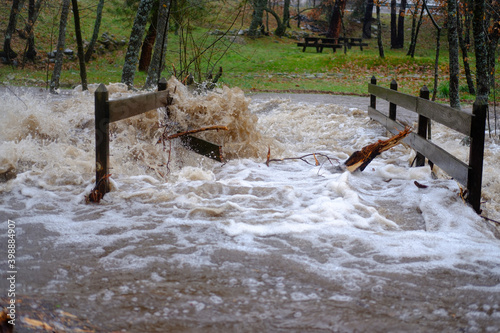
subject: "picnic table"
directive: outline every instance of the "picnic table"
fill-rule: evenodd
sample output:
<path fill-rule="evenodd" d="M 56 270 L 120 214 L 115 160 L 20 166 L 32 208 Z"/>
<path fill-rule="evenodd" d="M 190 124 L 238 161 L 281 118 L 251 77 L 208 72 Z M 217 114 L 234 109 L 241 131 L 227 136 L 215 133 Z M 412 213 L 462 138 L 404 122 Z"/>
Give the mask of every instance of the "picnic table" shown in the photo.
<path fill-rule="evenodd" d="M 308 47 L 312 47 L 316 48 L 316 53 L 322 53 L 324 48 L 331 48 L 335 53 L 337 48 L 345 48 L 350 49 L 354 46 L 359 46 L 361 51 L 363 50 L 363 46 L 368 46 L 368 44 L 363 42 L 362 38 L 352 37 L 341 37 L 337 38 L 319 37 L 305 37 L 303 42 L 297 43 L 297 46 L 302 47 L 304 53 Z"/>

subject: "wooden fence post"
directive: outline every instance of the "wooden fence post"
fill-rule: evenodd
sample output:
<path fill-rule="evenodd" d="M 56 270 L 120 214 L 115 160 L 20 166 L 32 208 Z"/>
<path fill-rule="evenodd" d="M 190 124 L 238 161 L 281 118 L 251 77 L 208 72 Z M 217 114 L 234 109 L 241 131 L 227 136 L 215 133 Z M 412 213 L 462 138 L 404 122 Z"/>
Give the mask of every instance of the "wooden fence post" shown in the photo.
<path fill-rule="evenodd" d="M 390 103 L 389 108 L 389 118 L 395 121 L 396 119 L 396 111 L 397 105 L 393 103 Z M 397 82 L 393 79 L 390 85 L 390 89 L 393 90 L 397 91 L 398 90 L 398 86 Z"/>
<path fill-rule="evenodd" d="M 370 96 L 370 107 L 373 107 L 371 108 L 376 109 L 376 96 L 372 94 Z M 375 76 L 372 76 L 371 80 L 371 84 L 377 85 L 377 80 Z"/>
<path fill-rule="evenodd" d="M 167 89 L 167 81 L 165 77 L 163 77 L 159 80 L 158 85 L 158 91 L 163 91 Z"/>
<path fill-rule="evenodd" d="M 103 195 L 109 191 L 109 181 L 105 177 L 109 172 L 109 108 L 108 104 L 109 94 L 104 84 L 100 84 L 95 93 L 95 124 L 96 146 L 96 186 L 98 191 Z M 101 183 L 100 181 L 104 176 L 104 179 Z"/>
<path fill-rule="evenodd" d="M 471 139 L 469 157 L 469 166 L 467 183 L 468 195 L 467 200 L 475 211 L 480 214 L 481 210 L 480 208 L 483 164 L 484 152 L 485 130 L 486 115 L 488 111 L 488 104 L 478 104 L 476 101 L 473 106 L 473 115 L 471 123 L 471 133 L 470 135 Z"/>
<path fill-rule="evenodd" d="M 418 119 L 418 132 L 417 134 L 421 137 L 425 139 L 427 139 L 427 128 L 429 119 L 426 117 L 419 114 Z M 424 166 L 425 164 L 425 156 L 417 151 L 416 162 L 416 166 Z M 423 99 L 429 100 L 429 92 L 428 88 L 424 85 L 421 89 L 420 91 L 420 95 L 419 97 Z"/>

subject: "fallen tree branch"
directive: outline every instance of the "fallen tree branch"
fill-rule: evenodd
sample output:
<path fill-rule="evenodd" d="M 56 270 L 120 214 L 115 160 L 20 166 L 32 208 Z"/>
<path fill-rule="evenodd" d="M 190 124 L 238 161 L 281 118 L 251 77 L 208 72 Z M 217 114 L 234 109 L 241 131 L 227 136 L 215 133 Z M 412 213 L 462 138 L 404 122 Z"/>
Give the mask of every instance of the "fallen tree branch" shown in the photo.
<path fill-rule="evenodd" d="M 266 164 L 269 168 L 269 163 L 272 162 L 280 162 L 288 160 L 301 160 L 310 165 L 319 166 L 320 164 L 316 156 L 320 156 L 325 158 L 333 165 L 332 161 L 330 160 L 334 159 L 322 153 L 312 153 L 297 157 L 290 157 L 278 159 L 271 159 L 270 156 L 270 148 L 269 146 L 267 157 Z M 305 158 L 313 156 L 314 160 L 314 164 L 309 162 L 309 161 Z"/>
<path fill-rule="evenodd" d="M 223 126 L 216 125 L 212 126 L 206 127 L 201 128 L 178 133 L 167 136 L 163 136 L 163 140 L 169 140 L 183 136 L 205 131 L 214 130 L 228 130 L 227 126 Z"/>
<path fill-rule="evenodd" d="M 380 140 L 377 142 L 364 147 L 359 151 L 354 152 L 344 163 L 349 171 L 353 172 L 357 170 L 363 171 L 370 162 L 377 156 L 383 152 L 401 143 L 401 140 L 405 138 L 411 131 L 411 127 L 406 126 L 404 130 L 395 135 L 389 139 L 385 140 Z"/>

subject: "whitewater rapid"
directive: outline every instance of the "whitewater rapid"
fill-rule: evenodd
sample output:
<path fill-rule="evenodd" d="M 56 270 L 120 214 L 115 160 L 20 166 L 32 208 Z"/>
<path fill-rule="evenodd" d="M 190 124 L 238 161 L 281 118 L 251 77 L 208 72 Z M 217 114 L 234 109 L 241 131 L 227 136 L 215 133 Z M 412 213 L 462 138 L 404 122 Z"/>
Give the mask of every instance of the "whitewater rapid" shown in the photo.
<path fill-rule="evenodd" d="M 222 164 L 189 152 L 176 141 L 164 145 L 156 143 L 164 128 L 166 111 L 161 109 L 111 125 L 111 190 L 98 205 L 84 202 L 95 181 L 93 94 L 76 90 L 58 98 L 43 93 L 2 91 L 0 110 L 0 221 L 1 263 L 6 262 L 7 220 L 16 221 L 18 254 L 17 286 L 21 319 L 34 311 L 32 305 L 43 300 L 45 306 L 61 309 L 86 321 L 97 331 L 247 332 L 354 331 L 386 332 L 395 331 L 454 332 L 458 330 L 492 332 L 500 330 L 500 244 L 495 227 L 478 216 L 460 197 L 458 184 L 438 170 L 433 177 L 429 167 L 409 168 L 416 153 L 401 144 L 378 157 L 362 172 L 350 173 L 342 165 L 352 152 L 387 136 L 382 126 L 370 120 L 365 110 L 321 101 L 302 103 L 279 97 L 252 100 L 239 89 L 222 88 L 207 94 L 193 94 L 172 79 L 168 85 L 177 86 L 171 111 L 172 129 L 183 130 L 212 125 L 229 125 L 229 132 L 201 133 L 202 138 L 224 146 L 226 161 Z M 496 220 L 500 218 L 498 163 L 500 157 L 498 139 L 486 137 L 482 214 Z M 468 153 L 461 136 L 435 124 L 432 139 L 465 161 Z M 120 84 L 110 84 L 111 99 L 132 95 Z M 275 159 L 316 154 L 319 166 L 311 155 L 305 159 L 266 163 L 268 150 Z M 65 324 L 55 316 L 52 326 Z M 2 301 L 7 296 L 2 278 Z M 415 181 L 428 187 L 415 187 Z"/>

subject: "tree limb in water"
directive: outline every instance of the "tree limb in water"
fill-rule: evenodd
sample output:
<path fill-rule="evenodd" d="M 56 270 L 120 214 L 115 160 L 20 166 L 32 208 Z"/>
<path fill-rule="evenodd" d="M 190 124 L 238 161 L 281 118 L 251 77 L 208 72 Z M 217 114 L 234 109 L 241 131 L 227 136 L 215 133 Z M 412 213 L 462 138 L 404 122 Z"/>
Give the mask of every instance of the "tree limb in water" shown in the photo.
<path fill-rule="evenodd" d="M 389 139 L 385 140 L 380 140 L 377 142 L 364 147 L 359 151 L 354 152 L 344 163 L 349 171 L 353 172 L 357 170 L 363 171 L 370 162 L 377 156 L 381 153 L 401 143 L 401 140 L 405 138 L 411 131 L 410 127 L 406 126 L 404 130 L 395 135 Z"/>
<path fill-rule="evenodd" d="M 215 125 L 213 126 L 205 127 L 197 129 L 181 132 L 167 136 L 163 136 L 163 140 L 169 140 L 186 135 L 188 135 L 200 132 L 212 130 L 228 130 L 227 126 L 223 126 Z"/>
<path fill-rule="evenodd" d="M 329 162 L 333 164 L 331 161 L 332 158 L 324 154 L 320 153 L 312 153 L 308 154 L 298 157 L 294 157 L 275 159 L 271 159 L 270 157 L 271 153 L 270 152 L 270 148 L 268 148 L 268 151 L 266 165 L 269 167 L 270 162 L 279 162 L 289 160 L 301 160 L 310 165 L 312 165 L 319 166 L 320 164 L 316 156 L 320 156 L 326 158 Z M 312 156 L 314 159 L 314 164 L 305 159 Z"/>

